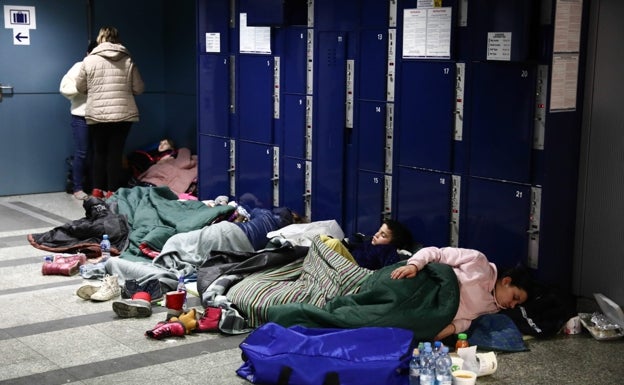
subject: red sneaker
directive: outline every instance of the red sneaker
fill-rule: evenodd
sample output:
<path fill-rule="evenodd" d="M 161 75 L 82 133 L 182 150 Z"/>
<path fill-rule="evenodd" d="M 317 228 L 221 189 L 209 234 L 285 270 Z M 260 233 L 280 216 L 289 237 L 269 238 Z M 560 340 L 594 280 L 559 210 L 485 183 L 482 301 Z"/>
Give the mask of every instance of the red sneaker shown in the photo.
<path fill-rule="evenodd" d="M 178 321 L 173 322 L 169 322 L 167 323 L 159 322 L 155 328 L 146 332 L 145 335 L 151 338 L 158 339 L 158 340 L 172 336 L 183 337 L 186 332 L 184 325 Z"/>

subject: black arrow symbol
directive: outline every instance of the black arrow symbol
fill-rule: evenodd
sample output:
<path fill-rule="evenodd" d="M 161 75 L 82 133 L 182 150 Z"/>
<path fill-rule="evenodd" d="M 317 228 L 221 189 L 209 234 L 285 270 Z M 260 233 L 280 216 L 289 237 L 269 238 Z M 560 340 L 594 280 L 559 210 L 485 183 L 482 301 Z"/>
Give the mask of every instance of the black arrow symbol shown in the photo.
<path fill-rule="evenodd" d="M 22 40 L 23 39 L 28 39 L 28 36 L 22 36 L 20 31 L 16 36 L 16 38 L 20 43 Z"/>

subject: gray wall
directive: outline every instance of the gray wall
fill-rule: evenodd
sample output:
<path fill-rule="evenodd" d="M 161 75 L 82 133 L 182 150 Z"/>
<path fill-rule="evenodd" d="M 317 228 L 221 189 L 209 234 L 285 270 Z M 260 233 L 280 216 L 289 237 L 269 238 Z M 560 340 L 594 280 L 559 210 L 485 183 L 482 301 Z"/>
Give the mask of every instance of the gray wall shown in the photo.
<path fill-rule="evenodd" d="M 624 36 L 624 3 L 620 0 L 599 0 L 591 2 L 587 69 L 585 90 L 582 146 L 574 266 L 574 287 L 578 295 L 589 296 L 597 292 L 604 294 L 620 304 L 624 304 L 624 230 L 622 223 L 624 211 L 624 113 L 621 97 L 624 84 L 622 40 Z"/>

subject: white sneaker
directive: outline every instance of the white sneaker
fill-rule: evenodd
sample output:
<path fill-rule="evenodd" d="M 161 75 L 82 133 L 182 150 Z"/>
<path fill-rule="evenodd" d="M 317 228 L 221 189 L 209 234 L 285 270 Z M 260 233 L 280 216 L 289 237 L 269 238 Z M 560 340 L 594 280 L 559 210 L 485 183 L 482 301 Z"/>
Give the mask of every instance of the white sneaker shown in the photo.
<path fill-rule="evenodd" d="M 96 292 L 91 295 L 90 300 L 95 301 L 107 301 L 119 296 L 120 296 L 121 292 L 121 288 L 118 283 L 118 275 L 106 275 L 103 280 L 102 286 Z"/>

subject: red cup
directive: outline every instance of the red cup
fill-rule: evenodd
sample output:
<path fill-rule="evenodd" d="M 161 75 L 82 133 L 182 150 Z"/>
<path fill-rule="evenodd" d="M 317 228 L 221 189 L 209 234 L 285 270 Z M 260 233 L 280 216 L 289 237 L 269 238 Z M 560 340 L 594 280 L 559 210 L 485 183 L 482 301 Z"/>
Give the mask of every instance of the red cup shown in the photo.
<path fill-rule="evenodd" d="M 183 308 L 186 293 L 179 291 L 171 291 L 166 293 L 165 298 L 165 306 L 169 309 L 181 311 Z"/>

